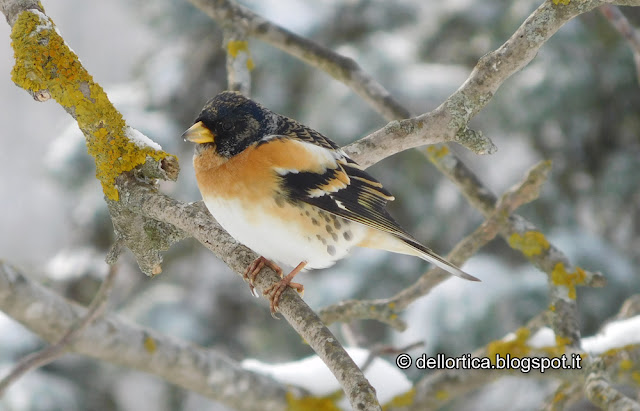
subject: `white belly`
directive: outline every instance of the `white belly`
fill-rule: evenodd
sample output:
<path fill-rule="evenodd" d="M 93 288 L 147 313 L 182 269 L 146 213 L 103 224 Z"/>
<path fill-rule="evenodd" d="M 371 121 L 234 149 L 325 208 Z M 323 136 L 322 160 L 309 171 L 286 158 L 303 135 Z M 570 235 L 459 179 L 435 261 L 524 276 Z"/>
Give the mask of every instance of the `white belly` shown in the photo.
<path fill-rule="evenodd" d="M 298 207 L 287 204 L 283 207 L 288 209 L 292 218 L 285 221 L 276 217 L 263 208 L 251 205 L 246 205 L 238 201 L 208 197 L 203 200 L 210 212 L 227 232 L 238 241 L 262 256 L 276 263 L 294 267 L 303 261 L 307 262 L 306 268 L 316 269 L 328 267 L 347 255 L 350 249 L 364 238 L 367 230 L 363 225 L 323 213 L 327 221 L 321 220 L 319 224 L 311 224 L 311 217 L 305 216 L 305 211 L 318 211 L 312 206 L 304 204 Z M 336 224 L 336 218 L 340 223 Z"/>

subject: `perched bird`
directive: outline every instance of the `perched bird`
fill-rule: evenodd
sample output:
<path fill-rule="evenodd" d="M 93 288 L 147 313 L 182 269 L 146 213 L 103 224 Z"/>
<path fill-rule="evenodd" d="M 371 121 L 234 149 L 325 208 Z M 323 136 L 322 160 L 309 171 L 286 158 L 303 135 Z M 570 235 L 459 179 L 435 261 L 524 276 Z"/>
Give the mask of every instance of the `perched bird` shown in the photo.
<path fill-rule="evenodd" d="M 264 293 L 269 296 L 271 312 L 276 312 L 281 293 L 289 286 L 302 292 L 303 285 L 291 281 L 300 270 L 326 268 L 345 257 L 354 246 L 380 249 L 419 257 L 461 278 L 478 281 L 421 244 L 397 224 L 385 209 L 386 203 L 395 198 L 381 184 L 341 150 L 335 143 L 318 132 L 294 120 L 273 112 L 236 92 L 224 91 L 208 101 L 192 125 L 181 137 L 196 144 L 193 163 L 199 188 L 209 211 L 229 234 L 261 256 L 248 267 L 245 275 L 251 285 L 264 265 L 271 266 L 282 278 L 282 271 L 277 264 L 283 264 L 296 268 Z"/>

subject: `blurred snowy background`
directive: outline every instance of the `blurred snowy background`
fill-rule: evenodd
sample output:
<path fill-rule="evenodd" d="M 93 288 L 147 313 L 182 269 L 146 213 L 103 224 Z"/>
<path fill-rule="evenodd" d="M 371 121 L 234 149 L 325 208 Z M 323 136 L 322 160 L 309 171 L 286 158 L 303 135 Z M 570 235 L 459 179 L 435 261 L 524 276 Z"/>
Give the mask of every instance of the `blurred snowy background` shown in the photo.
<path fill-rule="evenodd" d="M 570 22 L 544 46 L 533 63 L 505 83 L 489 105 L 471 124 L 491 137 L 500 150 L 488 158 L 454 148 L 490 188 L 499 194 L 522 177 L 524 172 L 541 159 L 553 159 L 553 173 L 539 200 L 520 210 L 578 265 L 593 271 L 602 271 L 608 279 L 607 288 L 577 291 L 583 335 L 592 335 L 617 311 L 622 301 L 639 290 L 640 234 L 640 95 L 630 50 L 597 11 Z M 8 24 L 0 24 L 0 122 L 3 134 L 0 155 L 0 256 L 72 300 L 88 303 L 107 270 L 103 258 L 114 237 L 105 204 L 81 135 L 69 116 L 54 102 L 38 103 L 11 82 L 9 73 L 13 63 Z M 103 86 L 129 123 L 181 158 L 179 182 L 163 184 L 163 191 L 185 202 L 199 199 L 191 164 L 192 146 L 179 139 L 207 99 L 225 88 L 226 81 L 220 31 L 217 25 L 187 2 L 177 0 L 88 2 L 80 0 L 44 1 L 45 8 L 94 79 Z M 299 0 L 251 0 L 243 3 L 272 21 L 353 58 L 416 114 L 433 109 L 461 84 L 481 56 L 502 44 L 540 2 L 530 0 L 502 1 L 330 0 L 310 3 Z M 246 285 L 194 240 L 179 243 L 166 254 L 163 274 L 152 280 L 142 275 L 131 258 L 125 258 L 111 305 L 122 316 L 165 333 L 226 352 L 233 360 L 293 361 L 312 354 L 285 322 L 272 321 L 265 300 L 252 298 Z M 427 344 L 413 353 L 461 355 L 513 331 L 547 306 L 546 277 L 498 239 L 464 265 L 482 284 L 450 280 L 405 312 L 410 329 L 400 334 L 371 321 L 359 327 L 369 343 L 388 343 L 400 346 L 422 340 Z M 138 372 L 70 355 L 24 377 L 0 401 L 0 410 L 223 410 L 227 408 Z M 250 47 L 256 67 L 253 73 L 253 97 L 272 109 L 314 127 L 344 145 L 387 123 L 344 85 L 265 44 L 251 40 Z M 419 239 L 444 254 L 483 220 L 451 184 L 415 150 L 386 159 L 370 169 L 398 198 L 389 209 Z M 363 249 L 331 269 L 302 275 L 306 301 L 316 309 L 347 298 L 377 298 L 390 296 L 416 279 L 427 267 L 421 260 Z M 521 379 L 512 379 L 452 405 L 450 409 L 536 409 L 555 386 Z M 37 337 L 0 313 L 0 370 L 3 375 L 17 359 L 44 345 Z M 638 26 L 640 9 L 623 10 Z M 424 375 L 422 371 L 408 374 L 413 380 Z"/>

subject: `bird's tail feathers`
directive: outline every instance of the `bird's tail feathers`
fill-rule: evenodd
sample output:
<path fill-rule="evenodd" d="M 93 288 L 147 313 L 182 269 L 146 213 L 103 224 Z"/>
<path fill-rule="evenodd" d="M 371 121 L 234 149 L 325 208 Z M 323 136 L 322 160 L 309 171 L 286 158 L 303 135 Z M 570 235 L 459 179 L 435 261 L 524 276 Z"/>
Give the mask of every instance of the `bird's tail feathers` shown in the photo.
<path fill-rule="evenodd" d="M 399 235 L 371 228 L 363 241 L 357 244 L 362 247 L 380 249 L 402 254 L 415 256 L 435 265 L 451 274 L 470 281 L 480 281 L 479 279 L 465 272 L 440 256 L 427 247 L 419 243 L 408 235 Z"/>
<path fill-rule="evenodd" d="M 453 264 L 449 262 L 434 252 L 432 250 L 413 240 L 405 238 L 398 238 L 404 243 L 414 251 L 415 251 L 414 255 L 422 259 L 435 265 L 451 274 L 470 281 L 481 281 L 481 280 L 465 272 Z"/>

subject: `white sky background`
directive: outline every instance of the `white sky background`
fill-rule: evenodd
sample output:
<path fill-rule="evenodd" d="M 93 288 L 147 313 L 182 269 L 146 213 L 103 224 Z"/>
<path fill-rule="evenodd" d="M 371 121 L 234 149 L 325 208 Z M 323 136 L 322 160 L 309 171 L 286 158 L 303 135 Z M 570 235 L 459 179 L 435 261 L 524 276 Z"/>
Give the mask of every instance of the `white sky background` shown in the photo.
<path fill-rule="evenodd" d="M 34 268 L 45 262 L 70 241 L 69 234 L 65 227 L 68 214 L 65 200 L 43 165 L 43 159 L 50 142 L 70 123 L 71 117 L 54 101 L 37 103 L 23 90 L 14 85 L 10 78 L 10 72 L 13 65 L 13 52 L 10 46 L 10 29 L 3 19 L 0 29 L 0 120 L 2 127 L 0 158 L 0 257 L 27 268 Z M 85 67 L 103 87 L 133 79 L 132 68 L 146 52 L 152 43 L 152 35 L 145 25 L 140 25 L 124 3 L 119 1 L 99 2 L 88 2 L 81 0 L 57 0 L 44 3 L 47 13 L 57 25 L 66 41 L 79 56 Z M 101 189 L 96 180 L 96 191 Z"/>

